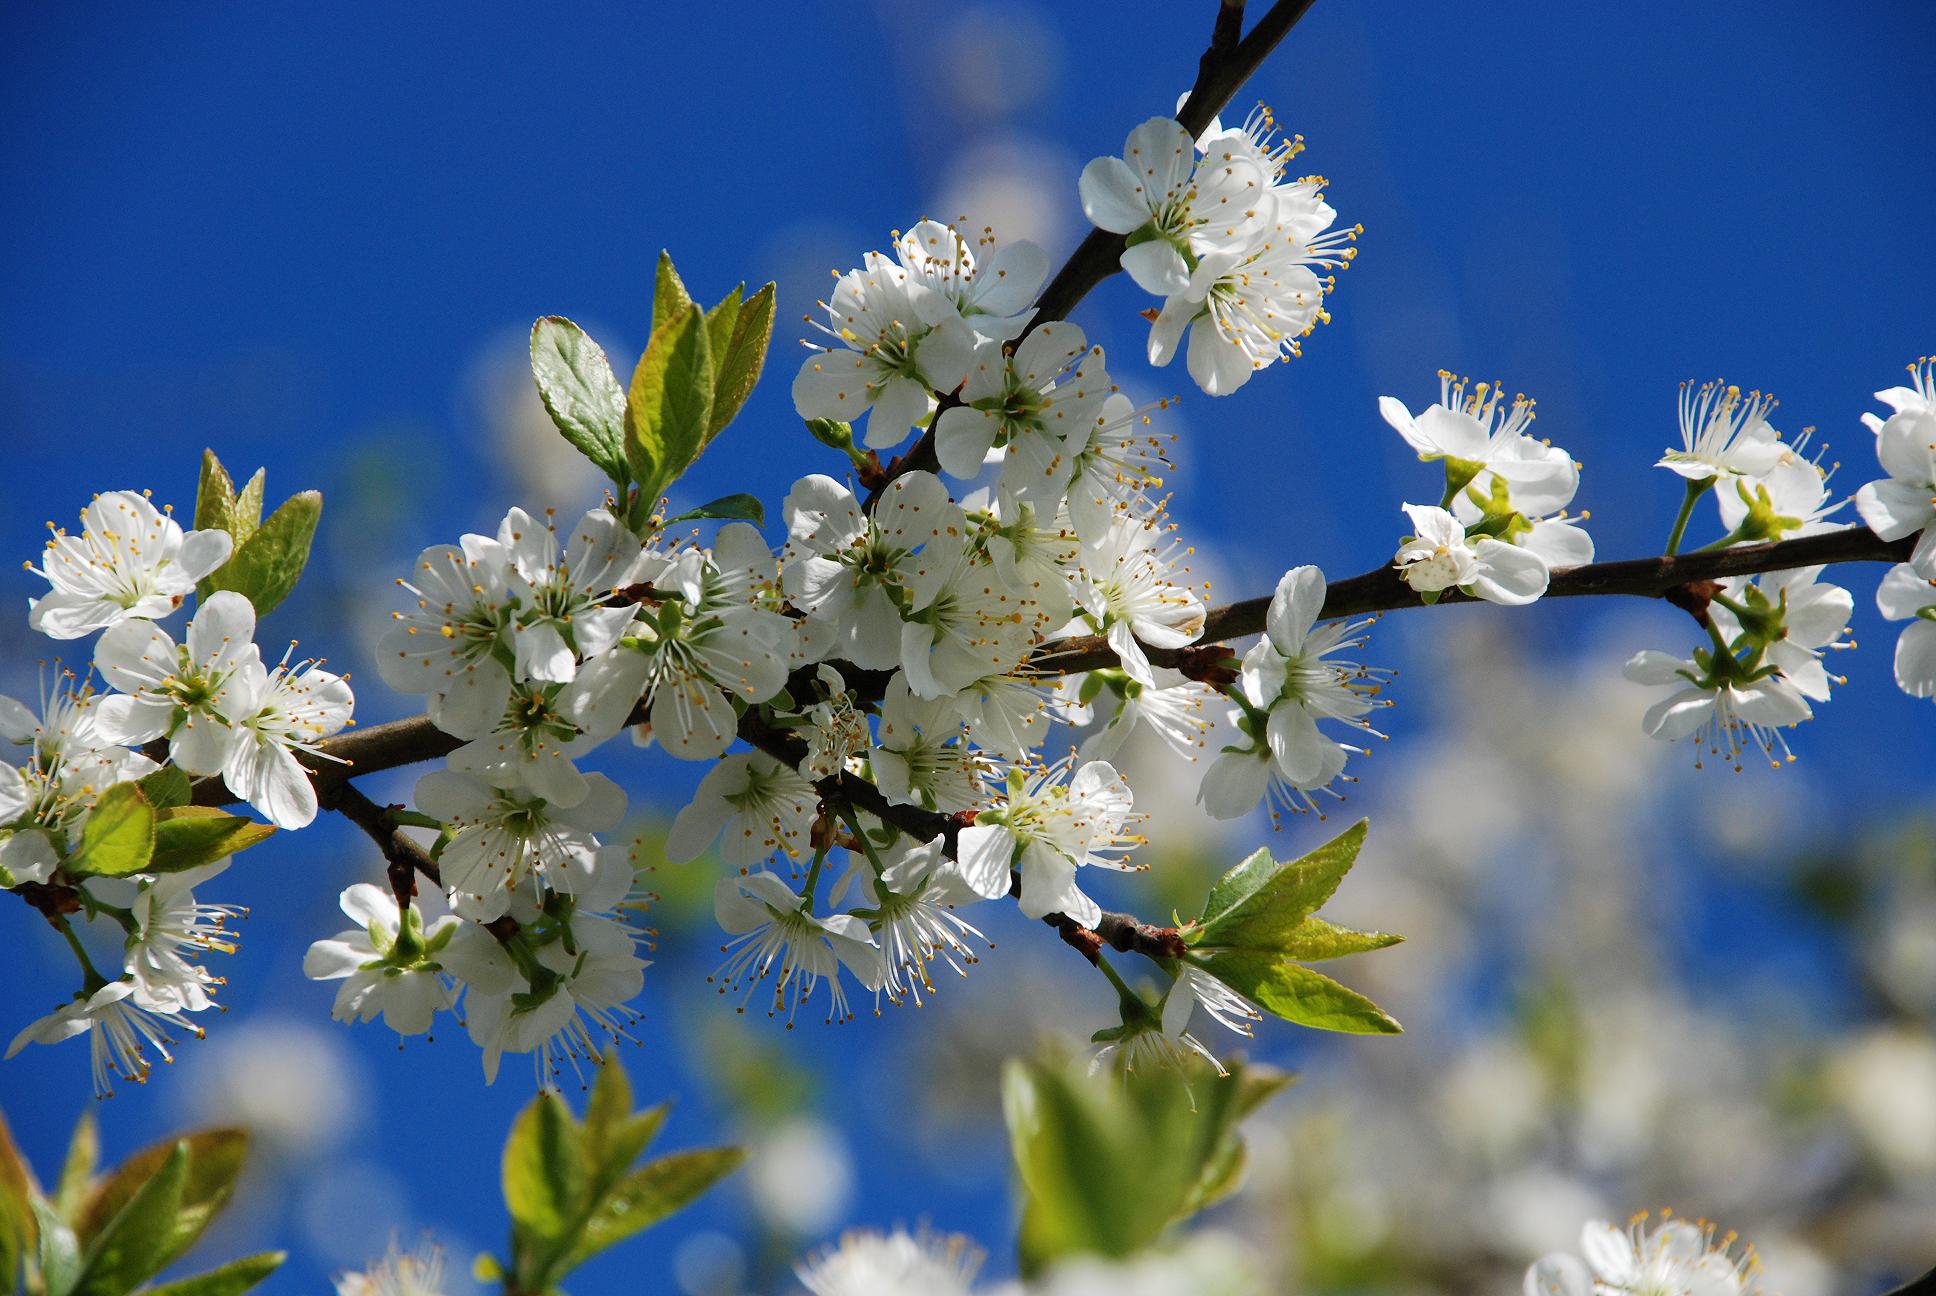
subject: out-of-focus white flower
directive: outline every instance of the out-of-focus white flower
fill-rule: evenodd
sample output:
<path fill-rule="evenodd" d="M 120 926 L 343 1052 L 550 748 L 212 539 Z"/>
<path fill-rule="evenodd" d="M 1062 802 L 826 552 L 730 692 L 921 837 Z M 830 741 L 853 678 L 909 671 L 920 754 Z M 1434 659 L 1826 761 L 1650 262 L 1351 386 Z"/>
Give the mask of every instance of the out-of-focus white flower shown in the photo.
<path fill-rule="evenodd" d="M 156 509 L 144 492 L 116 491 L 96 496 L 82 512 L 82 534 L 77 537 L 55 529 L 38 568 L 28 567 L 48 580 L 53 590 L 32 603 L 28 623 L 36 631 L 57 639 L 74 639 L 131 619 L 159 619 L 179 606 L 200 580 L 227 562 L 234 542 L 227 532 L 213 529 L 186 532 L 164 511 Z"/>
<path fill-rule="evenodd" d="M 1645 1214 L 1636 1217 L 1625 1231 L 1605 1221 L 1590 1221 L 1583 1229 L 1580 1246 L 1585 1262 L 1565 1254 L 1544 1257 L 1528 1270 L 1525 1281 L 1526 1296 L 1593 1296 L 1597 1292 L 1631 1293 L 1640 1296 L 1743 1296 L 1760 1291 L 1759 1262 L 1751 1246 L 1741 1257 L 1734 1256 L 1735 1233 L 1716 1235 L 1711 1226 L 1705 1228 L 1667 1216 L 1651 1227 Z"/>
<path fill-rule="evenodd" d="M 860 1229 L 843 1234 L 836 1246 L 805 1259 L 794 1268 L 797 1278 L 815 1296 L 968 1296 L 983 1254 L 966 1236 L 928 1233 L 910 1234 L 898 1228 L 889 1234 Z"/>
<path fill-rule="evenodd" d="M 445 1296 L 444 1254 L 441 1248 L 427 1241 L 410 1251 L 402 1251 L 393 1240 L 385 1255 L 365 1270 L 339 1274 L 334 1281 L 336 1296 Z"/>

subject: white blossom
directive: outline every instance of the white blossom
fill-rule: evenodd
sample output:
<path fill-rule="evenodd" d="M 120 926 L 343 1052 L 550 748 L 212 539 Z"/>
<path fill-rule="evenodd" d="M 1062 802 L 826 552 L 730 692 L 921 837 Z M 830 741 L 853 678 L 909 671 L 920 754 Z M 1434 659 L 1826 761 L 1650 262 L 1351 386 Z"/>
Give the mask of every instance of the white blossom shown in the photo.
<path fill-rule="evenodd" d="M 1213 1052 L 1187 1029 L 1197 1000 L 1180 981 L 1170 987 L 1158 1012 L 1145 1011 L 1135 1020 L 1101 1034 L 1103 1040 L 1090 1062 L 1091 1075 L 1111 1066 L 1130 1073 L 1159 1069 L 1182 1071 L 1194 1056 L 1208 1062 L 1222 1078 L 1229 1074 Z"/>
<path fill-rule="evenodd" d="M 1578 467 L 1566 452 L 1533 438 L 1527 430 L 1534 420 L 1534 402 L 1522 394 L 1506 405 L 1501 384 L 1481 382 L 1468 387 L 1467 380 L 1440 370 L 1441 400 L 1415 416 L 1396 397 L 1380 397 L 1380 413 L 1424 462 L 1444 462 L 1462 522 L 1476 521 L 1483 513 L 1465 494 L 1489 501 L 1503 486 L 1512 510 L 1531 517 L 1555 513 L 1570 503 L 1578 487 Z"/>
<path fill-rule="evenodd" d="M 1036 328 L 1014 346 L 986 342 L 978 349 L 957 403 L 940 414 L 935 427 L 935 448 L 943 470 L 959 480 L 978 478 L 991 449 L 1001 448 L 1001 485 L 1020 499 L 1052 512 L 1064 496 L 1073 465 L 1069 444 L 1086 434 L 1113 389 L 1100 348 L 1090 348 L 1080 327 L 1056 321 Z"/>
<path fill-rule="evenodd" d="M 1778 463 L 1783 451 L 1777 431 L 1766 420 L 1776 401 L 1756 391 L 1744 397 L 1739 388 L 1714 381 L 1696 387 L 1690 382 L 1681 383 L 1678 409 L 1682 449 L 1667 451 L 1657 464 L 1691 481 L 1763 476 Z"/>
<path fill-rule="evenodd" d="M 1203 630 L 1205 609 L 1199 594 L 1181 581 L 1188 576 L 1185 547 L 1167 535 L 1167 529 L 1158 519 L 1118 515 L 1099 544 L 1083 551 L 1077 585 L 1078 601 L 1092 626 L 1104 636 L 1131 678 L 1150 685 L 1156 680 L 1144 646 L 1175 650 L 1194 641 Z"/>
<path fill-rule="evenodd" d="M 1160 296 L 1181 292 L 1189 285 L 1192 260 L 1227 248 L 1242 247 L 1271 223 L 1276 211 L 1266 175 L 1256 160 L 1232 143 L 1220 146 L 1200 159 L 1188 131 L 1172 117 L 1152 117 L 1128 135 L 1122 157 L 1096 158 L 1085 167 L 1078 184 L 1084 215 L 1100 229 L 1132 236 L 1120 262 L 1141 289 Z"/>
<path fill-rule="evenodd" d="M 1457 518 L 1441 507 L 1406 504 L 1404 508 L 1416 532 L 1399 547 L 1394 563 L 1406 583 L 1423 595 L 1436 595 L 1452 587 L 1478 598 L 1508 606 L 1531 604 L 1546 591 L 1550 575 L 1546 562 L 1535 551 L 1482 534 L 1471 537 Z"/>
<path fill-rule="evenodd" d="M 1112 525 L 1122 516 L 1149 516 L 1157 510 L 1152 492 L 1161 489 L 1172 466 L 1165 451 L 1175 436 L 1149 433 L 1155 411 L 1167 410 L 1172 402 L 1168 398 L 1140 408 L 1119 391 L 1108 396 L 1085 441 L 1072 438 L 1069 448 L 1073 465 L 1068 485 L 1066 506 L 1073 528 L 1083 543 L 1093 546 L 1105 543 Z"/>
<path fill-rule="evenodd" d="M 1543 1258 L 1528 1270 L 1524 1285 L 1526 1296 L 1592 1296 L 1596 1293 L 1627 1293 L 1633 1296 L 1749 1296 L 1760 1291 L 1760 1263 L 1751 1246 L 1738 1257 L 1733 1253 L 1736 1235 L 1665 1216 L 1655 1225 L 1643 1214 L 1633 1219 L 1625 1230 L 1600 1219 L 1587 1223 L 1582 1232 L 1580 1246 L 1584 1261 L 1563 1253 Z"/>
<path fill-rule="evenodd" d="M 1092 761 L 1075 768 L 1071 758 L 1031 771 L 1016 769 L 1007 774 L 1002 801 L 978 812 L 975 822 L 959 831 L 957 856 L 965 884 L 977 894 L 990 899 L 1009 893 L 1012 873 L 1020 876 L 1019 905 L 1025 915 L 1036 919 L 1057 911 L 1085 926 L 1093 926 L 1100 917 L 1100 907 L 1078 888 L 1077 869 L 1085 865 L 1121 870 L 1137 869 L 1125 856 L 1145 839 L 1127 830 L 1142 819 L 1133 812 L 1133 795 L 1126 780 L 1108 762 Z"/>
<path fill-rule="evenodd" d="M 842 965 L 868 990 L 880 989 L 884 976 L 880 950 L 874 945 L 865 920 L 852 914 L 812 915 L 785 882 L 770 872 L 722 878 L 715 889 L 715 914 L 721 928 L 733 938 L 723 947 L 727 958 L 709 981 L 717 983 L 721 994 L 744 987 L 740 1011 L 760 984 L 771 977 L 769 1016 L 785 1016 L 789 1023 L 823 980 L 828 987 L 828 1022 L 851 1020 L 853 1016 L 839 974 Z"/>
<path fill-rule="evenodd" d="M 404 694 L 424 694 L 431 719 L 445 731 L 465 740 L 480 737 L 494 728 L 509 701 L 511 676 L 499 653 L 506 648 L 512 613 L 509 559 L 495 538 L 466 534 L 458 546 L 436 546 L 422 551 L 412 571 L 412 580 L 397 579 L 397 584 L 417 598 L 414 610 L 393 613 L 396 622 L 379 643 L 376 654 L 379 673 L 386 684 Z"/>
<path fill-rule="evenodd" d="M 606 606 L 608 595 L 645 577 L 648 561 L 638 538 L 603 508 L 587 511 L 561 552 L 556 527 L 549 510 L 542 520 L 513 507 L 500 523 L 496 540 L 508 564 L 507 589 L 518 605 L 510 630 L 515 679 L 565 684 L 574 678 L 579 662 L 596 657 L 611 647 L 637 612 L 634 606 Z"/>
<path fill-rule="evenodd" d="M 227 858 L 181 872 L 162 874 L 142 885 L 129 908 L 137 926 L 123 952 L 127 973 L 136 987 L 135 1002 L 141 1007 L 162 1013 L 201 1012 L 213 1006 L 212 992 L 224 982 L 201 965 L 198 958 L 207 952 L 234 953 L 237 940 L 227 923 L 240 912 L 232 906 L 201 904 L 192 890 L 229 867 Z"/>
<path fill-rule="evenodd" d="M 1623 673 L 1635 683 L 1672 686 L 1675 691 L 1652 706 L 1643 718 L 1642 727 L 1649 735 L 1669 742 L 1692 736 L 1697 744 L 1740 768 L 1740 757 L 1750 744 L 1776 765 L 1792 759 L 1780 730 L 1809 719 L 1814 714 L 1802 692 L 1770 666 L 1750 674 L 1730 654 L 1699 652 L 1690 660 L 1655 650 L 1642 650 L 1627 662 Z"/>
<path fill-rule="evenodd" d="M 1845 639 L 1854 602 L 1849 590 L 1818 580 L 1824 568 L 1819 566 L 1726 579 L 1708 612 L 1729 643 L 1745 633 L 1762 649 L 1762 660 L 1806 698 L 1820 703 L 1829 700 L 1831 682 L 1843 682 L 1829 674 L 1822 662 L 1823 651 L 1849 647 Z"/>
<path fill-rule="evenodd" d="M 1114 760 L 1129 736 L 1140 728 L 1147 729 L 1178 755 L 1193 760 L 1204 745 L 1212 722 L 1205 706 L 1219 696 L 1214 688 L 1184 677 L 1174 669 L 1154 668 L 1155 684 L 1145 685 L 1118 671 L 1098 672 L 1089 677 L 1115 702 L 1108 722 L 1084 740 L 1078 752 L 1084 760 Z"/>
<path fill-rule="evenodd" d="M 667 857 L 676 864 L 691 861 L 718 839 L 721 860 L 729 866 L 743 868 L 761 863 L 778 851 L 795 858 L 803 853 L 817 811 L 818 795 L 811 783 L 797 771 L 760 751 L 725 756 L 701 781 L 691 802 L 677 814 L 666 842 Z"/>
<path fill-rule="evenodd" d="M 171 613 L 208 576 L 228 560 L 234 543 L 226 531 L 211 529 L 185 532 L 166 512 L 156 509 L 144 492 L 116 491 L 96 496 L 82 512 L 82 534 L 78 537 L 56 529 L 47 543 L 40 568 L 28 567 L 50 581 L 51 592 L 31 602 L 30 628 L 56 639 L 73 639 L 133 619 L 158 619 Z"/>
<path fill-rule="evenodd" d="M 967 885 L 957 865 L 943 853 L 941 838 L 925 843 L 901 841 L 883 852 L 884 869 L 878 878 L 867 881 L 873 905 L 857 912 L 873 929 L 883 962 L 882 992 L 897 1005 L 910 995 L 920 1005 L 923 992 L 934 992 L 927 966 L 939 957 L 959 975 L 979 959 L 967 942 L 970 937 L 984 941 L 983 933 L 953 912 L 958 907 L 986 899 Z"/>
<path fill-rule="evenodd" d="M 393 1240 L 384 1257 L 367 1269 L 339 1274 L 334 1281 L 336 1296 L 446 1296 L 444 1273 L 444 1253 L 440 1247 L 425 1242 L 413 1251 L 401 1251 Z"/>
<path fill-rule="evenodd" d="M 118 693 L 101 698 L 95 710 L 102 735 L 115 743 L 138 744 L 167 735 L 171 760 L 189 774 L 204 776 L 221 773 L 244 736 L 237 726 L 254 711 L 257 700 L 253 684 L 262 667 L 253 639 L 257 617 L 253 605 L 240 593 L 219 590 L 198 608 L 181 647 L 151 621 L 123 621 L 101 636 L 94 665 Z"/>
<path fill-rule="evenodd" d="M 1893 621 L 1909 620 L 1898 639 L 1894 655 L 1894 671 L 1897 684 L 1905 693 L 1918 698 L 1936 697 L 1936 579 L 1924 575 L 1907 563 L 1892 566 L 1881 581 L 1877 593 L 1877 606 L 1886 619 Z"/>
<path fill-rule="evenodd" d="M 974 247 L 955 227 L 924 218 L 896 240 L 896 254 L 921 321 L 929 325 L 948 323 L 951 315 L 984 339 L 1005 343 L 1019 336 L 1034 316 L 1029 306 L 1048 271 L 1047 253 L 1028 240 L 999 245 L 991 230 L 985 228 L 974 240 Z"/>
<path fill-rule="evenodd" d="M 334 1020 L 369 1022 L 381 1014 L 386 1025 L 403 1037 L 430 1031 L 436 1012 L 453 1010 L 456 992 L 435 956 L 452 938 L 461 920 L 448 914 L 426 925 L 414 906 L 405 916 L 391 893 L 370 883 L 357 883 L 343 891 L 338 904 L 357 926 L 311 944 L 304 957 L 303 972 L 311 980 L 341 980 L 331 1012 Z"/>
<path fill-rule="evenodd" d="M 438 856 L 442 883 L 460 898 L 459 912 L 473 921 L 490 921 L 507 912 L 512 893 L 521 888 L 535 895 L 538 882 L 570 895 L 590 889 L 600 864 L 599 834 L 615 829 L 623 817 L 627 799 L 617 785 L 600 773 L 586 774 L 586 796 L 572 806 L 558 806 L 524 790 L 494 787 L 479 778 L 449 769 L 425 774 L 416 784 L 415 801 L 421 811 L 443 821 L 451 835 Z"/>
<path fill-rule="evenodd" d="M 82 1034 L 89 1034 L 93 1087 L 97 1097 L 111 1096 L 115 1079 L 144 1084 L 152 1068 L 149 1050 L 172 1062 L 175 1039 L 169 1028 L 179 1023 L 198 1038 L 204 1034 L 200 1028 L 178 1020 L 174 1014 L 159 1013 L 140 1004 L 132 978 L 123 978 L 82 994 L 24 1028 L 12 1040 L 5 1055 L 9 1059 L 29 1043 L 54 1044 Z"/>
<path fill-rule="evenodd" d="M 299 751 L 315 759 L 332 759 L 320 748 L 321 741 L 352 724 L 354 697 L 347 680 L 307 660 L 290 666 L 287 652 L 282 662 L 266 672 L 259 661 L 245 662 L 240 671 L 242 707 L 234 722 L 236 739 L 221 770 L 227 787 L 281 829 L 299 829 L 313 822 L 318 809 L 314 786 L 308 772 L 294 755 Z"/>
<path fill-rule="evenodd" d="M 912 1235 L 898 1228 L 891 1233 L 857 1230 L 843 1234 L 837 1246 L 803 1260 L 794 1270 L 800 1282 L 814 1296 L 962 1296 L 970 1296 L 972 1281 L 983 1255 L 966 1236 L 933 1234 L 925 1231 Z"/>
<path fill-rule="evenodd" d="M 918 300 L 937 296 L 898 265 L 877 253 L 868 253 L 862 268 L 839 276 L 830 300 L 819 303 L 829 322 L 817 325 L 834 345 L 813 351 L 802 364 L 792 390 L 796 412 L 802 417 L 852 421 L 871 409 L 864 443 L 882 449 L 899 443 L 928 412 L 931 393 L 951 391 L 961 383 L 972 360 L 976 334 L 954 310 L 929 312 L 939 318 L 925 322 Z"/>
<path fill-rule="evenodd" d="M 1914 387 L 1887 389 L 1875 395 L 1895 411 L 1884 421 L 1865 414 L 1865 421 L 1875 431 L 1877 457 L 1889 477 L 1865 484 L 1855 495 L 1856 508 L 1865 523 L 1884 541 L 1921 533 L 1910 560 L 1919 569 L 1936 576 L 1936 499 L 1936 362 L 1926 358 L 1910 368 Z"/>
<path fill-rule="evenodd" d="M 875 781 L 890 802 L 950 813 L 971 808 L 979 794 L 976 765 L 965 739 L 963 722 L 953 699 L 924 700 L 915 696 L 903 675 L 897 672 L 889 681 L 881 704 L 878 734 L 869 756 Z"/>
<path fill-rule="evenodd" d="M 927 545 L 941 543 L 938 562 L 950 561 L 966 539 L 966 520 L 935 475 L 915 470 L 893 480 L 870 515 L 864 514 L 852 493 L 831 478 L 814 474 L 797 481 L 783 505 L 789 536 L 783 556 L 782 585 L 789 599 L 811 619 L 825 623 L 833 630 L 825 643 L 830 652 L 865 669 L 893 669 L 900 664 L 902 651 L 900 602 L 922 566 Z"/>
<path fill-rule="evenodd" d="M 98 697 L 85 690 L 76 691 L 67 677 L 61 675 L 52 691 L 43 697 L 40 716 L 13 698 L 0 697 L 0 743 L 26 748 L 26 762 L 0 780 L 0 870 L 11 879 L 6 885 L 48 881 L 66 848 L 77 841 L 99 796 L 114 784 L 138 779 L 158 768 L 154 760 L 108 739 L 99 722 Z"/>

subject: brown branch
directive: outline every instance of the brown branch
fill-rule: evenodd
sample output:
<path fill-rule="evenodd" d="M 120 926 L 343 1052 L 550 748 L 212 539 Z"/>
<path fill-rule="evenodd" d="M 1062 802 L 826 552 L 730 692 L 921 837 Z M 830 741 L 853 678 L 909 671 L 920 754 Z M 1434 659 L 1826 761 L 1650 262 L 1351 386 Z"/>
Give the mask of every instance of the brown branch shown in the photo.
<path fill-rule="evenodd" d="M 420 873 L 435 885 L 441 885 L 439 867 L 422 847 L 402 833 L 394 819 L 395 807 L 380 806 L 353 785 L 342 781 L 325 792 L 319 791 L 319 804 L 340 813 L 363 829 L 377 845 L 387 862 L 387 877 L 401 912 L 409 907 L 415 888 L 414 874 Z"/>
<path fill-rule="evenodd" d="M 1175 116 L 1193 138 L 1199 136 L 1243 84 L 1252 75 L 1316 0 L 1278 0 L 1248 34 L 1240 39 L 1245 0 L 1221 0 L 1210 43 L 1200 60 L 1197 76 L 1188 97 Z M 1127 240 L 1125 235 L 1092 228 L 1036 299 L 1034 315 L 1022 336 L 1042 323 L 1065 319 L 1089 291 L 1118 271 Z M 934 471 L 938 466 L 935 445 L 935 427 L 942 412 L 957 402 L 951 393 L 943 396 L 933 421 L 909 450 L 889 463 L 863 505 L 870 513 L 882 490 L 897 477 L 914 470 Z"/>

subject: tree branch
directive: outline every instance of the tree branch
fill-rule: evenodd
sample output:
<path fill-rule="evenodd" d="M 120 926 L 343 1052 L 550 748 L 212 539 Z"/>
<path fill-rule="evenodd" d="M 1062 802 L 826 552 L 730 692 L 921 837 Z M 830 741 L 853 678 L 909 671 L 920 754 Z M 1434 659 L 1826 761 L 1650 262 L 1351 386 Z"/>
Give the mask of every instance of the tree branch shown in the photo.
<path fill-rule="evenodd" d="M 1195 83 L 1176 116 L 1193 138 L 1201 133 L 1316 0 L 1278 0 L 1249 34 L 1240 39 L 1245 0 L 1221 0 L 1210 43 L 1201 58 Z M 1127 236 L 1092 228 L 1036 299 L 1034 315 L 1022 336 L 1042 323 L 1065 319 L 1089 291 L 1118 271 Z M 890 463 L 870 491 L 863 508 L 870 512 L 884 487 L 908 471 L 936 469 L 935 428 L 941 412 L 957 402 L 951 392 L 943 395 L 934 420 L 910 449 Z"/>

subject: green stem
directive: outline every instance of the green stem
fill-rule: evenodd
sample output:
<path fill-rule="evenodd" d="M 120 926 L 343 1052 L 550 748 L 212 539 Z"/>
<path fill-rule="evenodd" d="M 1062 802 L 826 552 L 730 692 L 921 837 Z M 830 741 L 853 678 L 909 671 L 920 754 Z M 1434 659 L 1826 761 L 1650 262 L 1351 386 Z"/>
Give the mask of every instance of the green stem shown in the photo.
<path fill-rule="evenodd" d="M 1111 964 L 1106 954 L 1098 950 L 1096 964 L 1124 1001 L 1148 1009 L 1147 1003 L 1128 986 Z"/>
<path fill-rule="evenodd" d="M 877 854 L 875 846 L 862 827 L 852 806 L 844 804 L 840 808 L 840 816 L 854 834 L 860 843 L 863 851 L 874 869 L 877 877 L 884 875 L 886 867 Z"/>
<path fill-rule="evenodd" d="M 1760 538 L 1754 529 L 1746 522 L 1724 537 L 1703 546 L 1693 552 L 1707 552 L 1727 548 L 1741 542 Z"/>
<path fill-rule="evenodd" d="M 802 892 L 801 912 L 811 914 L 814 910 L 815 893 L 824 862 L 832 844 L 828 843 L 817 848 L 810 864 L 809 871 Z"/>
<path fill-rule="evenodd" d="M 108 980 L 99 973 L 66 916 L 61 916 L 56 923 L 82 968 L 84 976 L 84 993 L 91 995 L 108 984 Z"/>
<path fill-rule="evenodd" d="M 1668 536 L 1665 548 L 1666 555 L 1671 556 L 1678 553 L 1679 547 L 1697 501 L 1714 486 L 1714 477 L 1687 480 L 1684 499 Z"/>

